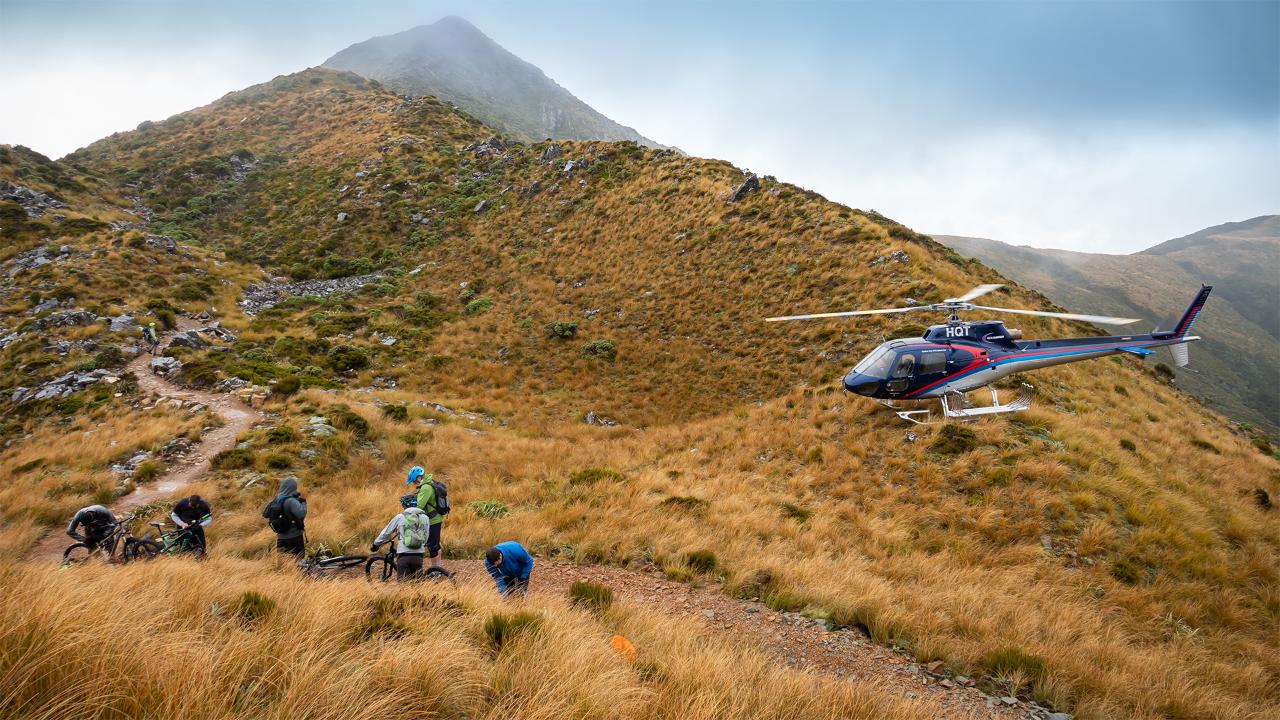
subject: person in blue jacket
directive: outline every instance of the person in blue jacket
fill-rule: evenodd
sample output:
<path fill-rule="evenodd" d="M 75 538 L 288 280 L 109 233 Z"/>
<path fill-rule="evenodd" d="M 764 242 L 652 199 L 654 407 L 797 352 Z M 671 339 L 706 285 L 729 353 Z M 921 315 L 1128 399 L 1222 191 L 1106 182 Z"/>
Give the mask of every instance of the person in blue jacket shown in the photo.
<path fill-rule="evenodd" d="M 488 550 L 485 557 L 485 567 L 494 580 L 500 593 L 508 598 L 513 591 L 523 595 L 527 594 L 529 581 L 533 566 L 533 557 L 516 541 L 506 541 L 498 544 Z"/>

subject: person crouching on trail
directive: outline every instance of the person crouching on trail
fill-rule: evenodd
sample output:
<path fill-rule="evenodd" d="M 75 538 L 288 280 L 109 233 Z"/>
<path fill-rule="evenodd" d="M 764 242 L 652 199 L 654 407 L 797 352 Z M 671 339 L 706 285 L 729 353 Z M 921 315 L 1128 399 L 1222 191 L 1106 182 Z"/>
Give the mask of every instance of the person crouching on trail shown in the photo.
<path fill-rule="evenodd" d="M 426 546 L 426 555 L 430 558 L 431 566 L 439 567 L 441 544 L 441 530 L 444 517 L 450 510 L 446 488 L 443 483 L 435 480 L 433 475 L 426 474 L 422 466 L 413 466 L 406 477 L 406 485 L 417 485 L 416 496 L 417 500 L 416 507 L 425 512 L 430 521 Z"/>
<path fill-rule="evenodd" d="M 66 534 L 78 542 L 83 542 L 90 551 L 95 550 L 115 529 L 118 523 L 117 519 L 109 509 L 101 505 L 91 505 L 81 509 L 73 517 L 66 528 Z M 77 531 L 82 528 L 84 532 L 83 536 Z"/>
<path fill-rule="evenodd" d="M 517 541 L 506 541 L 498 544 L 488 550 L 485 556 L 485 567 L 495 582 L 500 593 L 506 598 L 513 592 L 523 595 L 527 594 L 529 581 L 534 562 L 532 557 Z"/>
<path fill-rule="evenodd" d="M 186 530 L 189 536 L 198 544 L 198 548 L 202 551 L 208 551 L 204 529 L 212 520 L 211 508 L 208 503 L 198 495 L 192 495 L 179 501 L 174 507 L 170 518 L 179 529 Z"/>
<path fill-rule="evenodd" d="M 396 571 L 398 580 L 412 579 L 420 576 L 423 568 L 423 554 L 427 547 L 429 534 L 429 519 L 427 514 L 417 507 L 417 496 L 413 493 L 407 493 L 401 496 L 400 501 L 403 511 L 395 516 L 375 539 L 369 551 L 376 553 L 381 546 L 396 536 Z"/>
<path fill-rule="evenodd" d="M 262 514 L 277 536 L 277 551 L 301 556 L 305 554 L 305 531 L 304 522 L 307 512 L 307 503 L 298 491 L 296 477 L 289 475 L 282 479 L 277 496 L 263 509 Z"/>

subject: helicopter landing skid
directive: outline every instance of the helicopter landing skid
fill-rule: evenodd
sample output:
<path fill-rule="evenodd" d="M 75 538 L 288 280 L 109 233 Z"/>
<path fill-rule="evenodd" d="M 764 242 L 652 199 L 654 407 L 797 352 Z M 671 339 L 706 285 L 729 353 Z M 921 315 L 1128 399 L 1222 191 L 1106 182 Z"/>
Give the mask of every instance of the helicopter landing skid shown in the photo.
<path fill-rule="evenodd" d="M 890 401 L 880 403 L 895 411 L 900 418 L 916 424 L 928 424 L 950 420 L 970 420 L 984 416 L 1023 411 L 1031 407 L 1033 386 L 1022 382 L 1018 397 L 1006 404 L 999 403 L 998 390 L 989 386 L 992 399 L 991 406 L 976 406 L 971 404 L 964 393 L 951 393 L 938 398 L 942 411 L 942 418 L 934 418 L 930 408 L 906 410 Z"/>

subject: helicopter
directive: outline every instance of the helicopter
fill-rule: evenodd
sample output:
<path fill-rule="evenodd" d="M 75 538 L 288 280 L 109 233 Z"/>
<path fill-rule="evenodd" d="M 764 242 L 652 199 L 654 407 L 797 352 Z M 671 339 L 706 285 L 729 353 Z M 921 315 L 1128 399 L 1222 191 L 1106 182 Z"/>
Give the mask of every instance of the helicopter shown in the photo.
<path fill-rule="evenodd" d="M 845 391 L 873 399 L 896 412 L 900 418 L 919 424 L 934 422 L 930 409 L 908 409 L 900 403 L 905 400 L 939 400 L 944 419 L 967 420 L 986 415 L 1024 411 L 1031 406 L 1032 386 L 1023 382 L 1018 398 L 1001 405 L 996 388 L 989 387 L 992 405 L 979 407 L 969 402 L 967 394 L 1014 373 L 1123 353 L 1146 357 L 1157 347 L 1169 347 L 1178 368 L 1189 364 L 1187 343 L 1201 338 L 1187 334 L 1213 288 L 1204 284 L 1173 330 L 1138 335 L 1034 340 L 1022 340 L 1022 333 L 994 320 L 962 321 L 959 314 L 977 310 L 1068 319 L 1107 325 L 1123 325 L 1139 321 L 1135 319 L 973 305 L 971 301 L 1004 285 L 985 283 L 960 296 L 929 305 L 799 315 L 765 318 L 770 322 L 928 311 L 948 313 L 946 324 L 932 326 L 919 338 L 889 340 L 870 352 L 842 378 Z"/>

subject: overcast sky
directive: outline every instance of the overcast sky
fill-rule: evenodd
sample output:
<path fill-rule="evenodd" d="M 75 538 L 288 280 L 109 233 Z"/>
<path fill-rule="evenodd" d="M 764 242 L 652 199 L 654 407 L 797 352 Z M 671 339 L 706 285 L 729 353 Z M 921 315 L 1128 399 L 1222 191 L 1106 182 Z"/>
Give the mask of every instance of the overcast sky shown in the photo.
<path fill-rule="evenodd" d="M 609 117 L 692 154 L 723 159 L 795 183 L 852 206 L 878 210 L 923 232 L 984 236 L 1020 244 L 1100 252 L 1130 252 L 1219 223 L 1280 212 L 1280 2 L 1009 3 L 695 2 L 287 2 L 224 0 L 217 2 L 0 2 L 0 143 L 24 144 L 55 158 L 108 134 L 210 102 L 227 92 L 316 64 L 353 42 L 459 14 Z"/>

